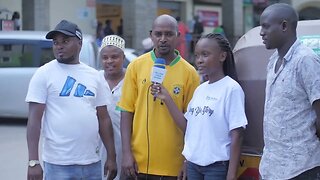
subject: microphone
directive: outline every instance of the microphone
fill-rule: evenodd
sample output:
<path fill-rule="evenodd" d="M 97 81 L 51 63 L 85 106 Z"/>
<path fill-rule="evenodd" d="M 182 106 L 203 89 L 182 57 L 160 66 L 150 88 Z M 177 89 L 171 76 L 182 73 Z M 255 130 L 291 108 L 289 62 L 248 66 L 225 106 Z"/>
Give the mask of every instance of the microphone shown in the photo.
<path fill-rule="evenodd" d="M 161 84 L 163 81 L 166 73 L 165 64 L 165 59 L 161 58 L 156 58 L 156 60 L 155 60 L 151 75 L 151 81 L 154 85 L 156 83 Z M 154 96 L 154 101 L 156 100 L 156 96 Z"/>

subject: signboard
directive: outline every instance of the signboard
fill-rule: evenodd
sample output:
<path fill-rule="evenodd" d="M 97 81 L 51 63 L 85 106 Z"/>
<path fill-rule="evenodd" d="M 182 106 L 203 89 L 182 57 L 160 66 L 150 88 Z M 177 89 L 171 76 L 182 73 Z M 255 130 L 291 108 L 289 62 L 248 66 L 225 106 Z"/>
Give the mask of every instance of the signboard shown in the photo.
<path fill-rule="evenodd" d="M 1 25 L 0 30 L 5 31 L 13 31 L 14 29 L 14 21 L 10 20 L 0 20 L 1 21 Z"/>
<path fill-rule="evenodd" d="M 210 27 L 215 27 L 219 26 L 219 13 L 216 11 L 202 10 L 198 10 L 197 12 L 199 19 L 200 22 L 202 22 L 203 26 Z"/>

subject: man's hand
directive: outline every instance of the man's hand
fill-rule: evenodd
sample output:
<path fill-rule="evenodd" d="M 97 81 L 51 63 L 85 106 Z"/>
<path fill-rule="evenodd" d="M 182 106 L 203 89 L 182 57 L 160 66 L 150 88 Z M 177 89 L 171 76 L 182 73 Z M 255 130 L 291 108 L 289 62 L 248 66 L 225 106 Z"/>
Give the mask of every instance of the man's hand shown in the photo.
<path fill-rule="evenodd" d="M 105 163 L 104 168 L 104 174 L 105 178 L 107 175 L 107 180 L 113 180 L 117 175 L 117 165 L 115 160 L 110 160 L 109 157 Z"/>
<path fill-rule="evenodd" d="M 181 167 L 180 173 L 178 177 L 178 180 L 186 180 L 187 174 L 187 166 L 186 168 L 187 164 L 187 161 L 184 161 L 182 168 Z"/>
<path fill-rule="evenodd" d="M 315 122 L 316 130 L 316 134 L 318 137 L 320 141 L 320 100 L 317 100 L 313 102 L 312 106 L 315 111 L 317 116 L 316 119 L 316 124 Z"/>
<path fill-rule="evenodd" d="M 27 180 L 42 180 L 43 178 L 43 171 L 40 165 L 37 165 L 33 167 L 29 167 L 28 165 L 28 169 Z"/>
<path fill-rule="evenodd" d="M 27 138 L 28 152 L 29 156 L 28 159 L 31 160 L 38 160 L 39 155 L 38 151 L 40 135 L 41 128 L 42 118 L 46 105 L 44 104 L 30 102 L 29 105 L 28 123 L 27 126 Z M 27 177 L 28 180 L 42 180 L 43 178 L 43 172 L 42 168 L 40 164 L 35 165 L 37 166 L 32 167 L 28 166 L 28 170 Z"/>
<path fill-rule="evenodd" d="M 136 179 L 137 179 L 138 173 L 138 167 L 136 162 L 132 154 L 133 153 L 124 153 L 122 159 L 122 172 L 126 177 L 130 177 Z"/>

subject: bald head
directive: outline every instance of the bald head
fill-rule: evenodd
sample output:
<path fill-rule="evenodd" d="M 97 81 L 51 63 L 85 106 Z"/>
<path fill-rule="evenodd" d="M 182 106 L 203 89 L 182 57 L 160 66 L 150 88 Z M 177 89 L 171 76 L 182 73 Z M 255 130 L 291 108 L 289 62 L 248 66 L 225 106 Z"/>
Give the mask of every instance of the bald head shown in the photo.
<path fill-rule="evenodd" d="M 267 49 L 278 49 L 279 54 L 285 55 L 287 51 L 296 40 L 297 38 L 297 31 L 296 33 L 297 26 L 298 16 L 296 12 L 290 5 L 282 3 L 277 3 L 267 7 L 263 12 L 260 17 L 260 23 L 261 27 L 260 34 Z"/>
<path fill-rule="evenodd" d="M 155 20 L 152 26 L 152 31 L 150 31 L 150 38 L 151 38 L 154 45 L 154 51 L 156 55 L 156 57 L 161 57 L 165 59 L 166 59 L 166 63 L 168 64 L 177 56 L 175 52 L 175 49 L 177 45 L 179 36 L 180 36 L 178 29 L 178 24 L 175 18 L 166 14 L 158 16 Z"/>
<path fill-rule="evenodd" d="M 296 11 L 290 5 L 283 3 L 277 3 L 267 7 L 264 11 L 261 16 L 265 15 L 270 16 L 276 20 L 280 22 L 285 21 L 287 21 L 290 25 L 293 30 L 295 30 L 297 26 L 298 19 L 298 15 Z"/>
<path fill-rule="evenodd" d="M 168 24 L 173 26 L 175 29 L 176 30 L 178 31 L 178 24 L 175 18 L 169 15 L 165 14 L 163 15 L 161 15 L 157 17 L 154 21 L 152 28 L 153 29 L 156 27 L 154 26 L 168 25 Z"/>

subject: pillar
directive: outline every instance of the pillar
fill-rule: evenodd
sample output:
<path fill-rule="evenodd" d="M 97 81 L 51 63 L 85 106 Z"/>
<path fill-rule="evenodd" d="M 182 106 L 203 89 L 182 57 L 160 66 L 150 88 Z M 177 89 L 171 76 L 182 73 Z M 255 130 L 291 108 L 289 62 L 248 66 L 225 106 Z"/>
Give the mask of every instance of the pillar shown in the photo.
<path fill-rule="evenodd" d="M 132 48 L 139 50 L 143 50 L 142 43 L 141 45 L 142 40 L 148 37 L 149 37 L 149 32 L 152 28 L 152 24 L 157 15 L 158 0 L 122 0 L 122 9 L 123 25 L 124 37 L 126 41 L 126 46 Z"/>
<path fill-rule="evenodd" d="M 223 20 L 222 20 L 225 32 L 226 35 L 232 46 L 234 46 L 237 40 L 244 34 L 243 17 L 243 1 L 237 0 L 230 0 L 226 1 L 222 1 L 222 6 Z"/>

